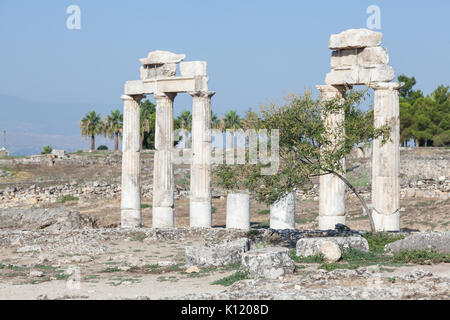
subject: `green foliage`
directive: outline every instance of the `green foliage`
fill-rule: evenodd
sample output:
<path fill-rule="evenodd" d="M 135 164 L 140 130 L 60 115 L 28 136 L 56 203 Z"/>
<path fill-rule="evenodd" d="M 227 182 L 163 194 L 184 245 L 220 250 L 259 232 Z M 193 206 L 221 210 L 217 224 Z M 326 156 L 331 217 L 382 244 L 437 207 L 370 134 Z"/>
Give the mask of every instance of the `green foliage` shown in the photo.
<path fill-rule="evenodd" d="M 450 263 L 450 254 L 438 253 L 432 250 L 402 250 L 398 253 L 394 254 L 393 260 L 397 262 L 418 264 L 422 265 L 426 264 L 427 265 L 441 263 Z"/>
<path fill-rule="evenodd" d="M 41 154 L 50 154 L 52 152 L 52 148 L 51 147 L 47 145 L 48 146 L 44 146 L 42 152 L 41 150 Z"/>
<path fill-rule="evenodd" d="M 141 205 L 141 209 L 151 208 L 152 206 L 148 204 L 142 203 Z"/>
<path fill-rule="evenodd" d="M 133 233 L 132 233 L 129 239 L 132 241 L 138 241 L 142 242 L 147 236 L 145 232 L 138 231 Z"/>
<path fill-rule="evenodd" d="M 319 254 L 320 255 L 307 256 L 309 257 L 297 256 L 296 253 L 296 249 L 291 249 L 289 253 L 290 257 L 294 262 L 299 263 L 322 263 L 323 261 L 323 256 Z"/>
<path fill-rule="evenodd" d="M 374 233 L 368 233 L 362 236 L 368 241 L 370 252 L 375 253 L 383 253 L 386 245 L 393 242 L 404 239 L 405 237 L 404 235 L 400 234 L 395 234 L 384 232 L 378 232 Z"/>
<path fill-rule="evenodd" d="M 104 150 L 108 150 L 108 147 L 105 145 L 101 145 L 96 149 L 100 151 Z"/>
<path fill-rule="evenodd" d="M 81 131 L 81 135 L 84 137 L 90 137 L 91 139 L 91 151 L 95 150 L 95 135 L 100 134 L 104 132 L 104 124 L 101 120 L 101 116 L 94 111 L 92 111 L 88 113 L 81 119 L 81 121 L 79 125 Z"/>
<path fill-rule="evenodd" d="M 215 281 L 211 283 L 214 285 L 216 285 L 229 286 L 238 281 L 248 279 L 248 272 L 241 270 L 239 270 L 237 271 L 231 275 Z"/>
<path fill-rule="evenodd" d="M 417 146 L 446 146 L 450 145 L 450 96 L 449 87 L 441 85 L 436 88 L 430 95 L 424 96 L 422 91 L 412 89 L 416 82 L 414 77 L 410 78 L 404 75 L 398 76 L 398 81 L 406 83 L 403 87 L 399 89 L 400 101 L 400 141 L 404 144 L 411 139 L 415 140 Z"/>
<path fill-rule="evenodd" d="M 73 201 L 78 201 L 79 199 L 79 198 L 72 195 L 65 195 L 61 197 L 60 197 L 58 201 L 61 203 L 63 203 Z"/>
<path fill-rule="evenodd" d="M 257 213 L 260 215 L 266 215 L 270 214 L 270 210 L 268 209 L 263 209 L 265 210 L 261 210 Z"/>
<path fill-rule="evenodd" d="M 141 126 L 140 130 L 141 140 L 141 147 L 144 149 L 154 149 L 155 135 L 156 111 L 156 106 L 148 100 L 145 100 L 140 103 L 140 122 Z"/>

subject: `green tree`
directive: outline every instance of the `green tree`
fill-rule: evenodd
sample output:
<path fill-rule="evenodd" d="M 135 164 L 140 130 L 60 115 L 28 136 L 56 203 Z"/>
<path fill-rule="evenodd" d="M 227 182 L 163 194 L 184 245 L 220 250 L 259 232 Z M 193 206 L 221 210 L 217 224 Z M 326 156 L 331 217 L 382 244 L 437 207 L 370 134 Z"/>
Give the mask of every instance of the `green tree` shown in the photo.
<path fill-rule="evenodd" d="M 84 137 L 90 137 L 91 141 L 91 151 L 95 151 L 95 136 L 100 133 L 104 132 L 104 128 L 102 126 L 101 116 L 94 111 L 92 111 L 88 113 L 81 119 L 81 121 L 79 125 L 81 131 L 81 135 Z"/>
<path fill-rule="evenodd" d="M 233 131 L 241 128 L 241 119 L 239 115 L 233 110 L 231 110 L 227 112 L 226 111 L 224 120 L 226 128 L 226 129 L 230 129 Z M 233 133 L 232 131 L 230 139 L 231 137 L 230 148 L 233 149 L 234 147 L 234 132 Z"/>
<path fill-rule="evenodd" d="M 123 128 L 123 115 L 119 110 L 115 110 L 110 112 L 112 113 L 104 118 L 104 128 L 105 132 L 104 132 L 108 137 L 113 138 L 114 138 L 114 150 L 117 151 L 118 149 L 119 142 L 119 138 L 122 134 Z"/>
<path fill-rule="evenodd" d="M 155 135 L 156 111 L 156 106 L 148 100 L 145 100 L 140 103 L 140 139 L 141 149 L 154 149 Z"/>
<path fill-rule="evenodd" d="M 246 170 L 238 169 L 238 175 L 245 175 L 244 179 L 247 189 L 251 191 L 258 201 L 268 204 L 272 204 L 296 189 L 306 190 L 311 187 L 313 178 L 325 174 L 332 174 L 338 177 L 353 191 L 369 214 L 372 230 L 374 230 L 372 215 L 365 201 L 359 194 L 355 187 L 345 178 L 345 169 L 340 161 L 347 156 L 357 143 L 366 143 L 376 138 L 382 138 L 383 143 L 387 141 L 389 134 L 389 128 L 387 124 L 379 128 L 374 128 L 373 112 L 363 112 L 357 107 L 365 97 L 365 92 L 352 90 L 347 92 L 344 98 L 321 101 L 312 97 L 312 93 L 308 92 L 299 96 L 292 95 L 288 96 L 284 105 L 276 105 L 272 103 L 265 107 L 260 114 L 260 121 L 261 127 L 269 131 L 279 129 L 279 161 L 278 171 L 272 175 L 264 175 L 260 169 L 271 164 L 246 165 Z M 345 116 L 344 120 L 333 128 L 325 127 L 321 117 L 329 117 L 343 112 Z"/>
<path fill-rule="evenodd" d="M 183 132 L 183 140 L 185 144 L 185 147 L 189 147 L 190 143 L 189 138 L 189 133 L 192 129 L 192 115 L 190 111 L 186 110 L 185 109 L 175 120 L 175 128 L 177 129 L 181 129 Z"/>

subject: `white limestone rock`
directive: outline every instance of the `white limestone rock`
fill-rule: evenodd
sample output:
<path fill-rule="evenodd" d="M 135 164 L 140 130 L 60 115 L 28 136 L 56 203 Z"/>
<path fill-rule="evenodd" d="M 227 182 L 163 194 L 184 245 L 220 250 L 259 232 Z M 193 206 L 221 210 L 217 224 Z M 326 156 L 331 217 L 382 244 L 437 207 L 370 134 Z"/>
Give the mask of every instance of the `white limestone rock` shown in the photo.
<path fill-rule="evenodd" d="M 323 256 L 324 262 L 329 263 L 337 262 L 341 257 L 342 253 L 339 247 L 335 242 L 331 241 L 325 241 L 320 247 L 320 252 Z"/>
<path fill-rule="evenodd" d="M 167 51 L 155 50 L 157 51 L 152 51 L 148 54 L 147 58 L 144 58 L 140 59 L 141 64 L 145 65 L 164 64 L 170 63 L 174 63 L 176 64 L 185 59 L 186 55 L 184 54 L 177 54 Z"/>
<path fill-rule="evenodd" d="M 297 256 L 301 256 L 306 257 L 316 255 L 321 253 L 321 248 L 323 244 L 330 241 L 344 248 L 351 248 L 359 250 L 366 252 L 369 252 L 369 246 L 367 241 L 365 238 L 358 236 L 352 236 L 350 237 L 319 237 L 303 238 L 298 240 L 296 246 L 296 252 Z"/>
<path fill-rule="evenodd" d="M 373 31 L 368 29 L 350 29 L 337 34 L 331 35 L 329 42 L 329 49 L 333 50 L 340 49 L 345 49 L 360 48 L 380 46 L 382 39 L 382 33 Z"/>
<path fill-rule="evenodd" d="M 389 60 L 389 56 L 386 48 L 379 46 L 377 47 L 372 47 L 353 49 L 348 49 L 336 50 L 332 52 L 330 63 L 331 67 L 335 68 L 360 65 L 359 66 L 369 66 L 380 64 L 388 64 Z"/>
<path fill-rule="evenodd" d="M 257 278 L 276 279 L 284 276 L 288 274 L 292 274 L 295 270 L 295 264 L 289 256 L 289 251 L 287 248 L 279 247 L 268 247 L 270 248 L 265 248 L 248 251 L 242 257 L 242 265 L 243 269 L 248 271 L 253 278 Z"/>
<path fill-rule="evenodd" d="M 295 229 L 295 196 L 294 192 L 287 194 L 286 196 L 270 206 L 270 229 Z"/>
<path fill-rule="evenodd" d="M 184 62 L 180 63 L 180 70 L 181 76 L 206 76 L 207 74 L 207 62 L 205 61 L 191 61 L 189 62 Z"/>
<path fill-rule="evenodd" d="M 192 246 L 186 246 L 185 251 L 186 267 L 195 266 L 205 267 L 210 266 L 223 266 L 240 262 L 243 254 L 250 249 L 250 244 L 248 238 L 240 238 L 232 241 L 225 241 L 221 243 L 208 246 L 200 246 L 196 245 Z"/>
<path fill-rule="evenodd" d="M 250 199 L 249 194 L 245 193 L 230 193 L 227 195 L 226 214 L 226 228 L 233 229 L 250 230 Z"/>

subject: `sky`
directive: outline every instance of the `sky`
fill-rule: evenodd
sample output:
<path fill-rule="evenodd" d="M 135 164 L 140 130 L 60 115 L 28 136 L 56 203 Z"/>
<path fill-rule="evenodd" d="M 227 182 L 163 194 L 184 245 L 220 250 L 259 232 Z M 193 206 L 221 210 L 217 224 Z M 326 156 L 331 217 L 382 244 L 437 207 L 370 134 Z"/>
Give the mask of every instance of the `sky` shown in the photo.
<path fill-rule="evenodd" d="M 378 5 L 381 15 L 381 29 L 377 30 L 384 33 L 382 45 L 389 49 L 390 63 L 398 75 L 415 76 L 418 87 L 427 95 L 440 84 L 449 85 L 450 59 L 450 0 L 407 1 L 322 0 L 312 1 L 255 1 L 173 0 L 169 1 L 133 0 L 128 1 L 46 0 L 36 1 L 0 0 L 0 131 L 7 130 L 7 148 L 16 154 L 38 152 L 44 145 L 52 143 L 55 148 L 80 149 L 89 147 L 89 142 L 81 139 L 78 126 L 80 118 L 92 109 L 105 116 L 112 110 L 124 108 L 121 99 L 125 81 L 139 79 L 139 60 L 155 49 L 187 54 L 185 61 L 203 60 L 208 62 L 209 89 L 217 92 L 212 99 L 212 109 L 220 115 L 230 109 L 237 110 L 242 116 L 249 107 L 257 110 L 258 106 L 270 100 L 278 101 L 288 93 L 315 89 L 315 85 L 322 84 L 328 71 L 331 51 L 327 47 L 330 35 L 351 28 L 365 28 L 369 15 L 366 11 L 370 5 Z M 80 7 L 81 29 L 67 29 L 66 22 L 70 15 L 66 11 L 71 4 Z M 181 93 L 175 100 L 174 114 L 191 108 L 191 96 Z"/>

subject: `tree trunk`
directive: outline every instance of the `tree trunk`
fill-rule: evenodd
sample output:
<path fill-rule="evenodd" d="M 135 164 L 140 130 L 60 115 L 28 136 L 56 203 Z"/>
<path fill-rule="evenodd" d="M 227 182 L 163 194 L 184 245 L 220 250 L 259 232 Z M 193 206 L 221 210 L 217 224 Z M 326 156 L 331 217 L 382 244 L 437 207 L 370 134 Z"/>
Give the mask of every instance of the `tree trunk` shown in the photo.
<path fill-rule="evenodd" d="M 91 151 L 94 151 L 95 149 L 95 136 L 93 133 L 91 136 Z"/>
<path fill-rule="evenodd" d="M 115 135 L 114 150 L 114 151 L 118 151 L 118 134 L 116 131 Z"/>
<path fill-rule="evenodd" d="M 355 187 L 343 176 L 337 172 L 330 170 L 328 170 L 328 172 L 333 174 L 340 178 L 352 191 L 357 197 L 360 201 L 361 203 L 368 215 L 372 233 L 376 232 L 375 227 L 374 221 L 373 219 L 372 212 L 368 207 L 366 202 L 357 191 Z"/>

